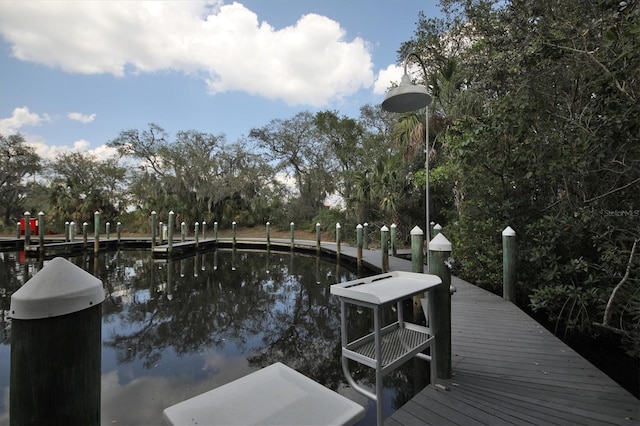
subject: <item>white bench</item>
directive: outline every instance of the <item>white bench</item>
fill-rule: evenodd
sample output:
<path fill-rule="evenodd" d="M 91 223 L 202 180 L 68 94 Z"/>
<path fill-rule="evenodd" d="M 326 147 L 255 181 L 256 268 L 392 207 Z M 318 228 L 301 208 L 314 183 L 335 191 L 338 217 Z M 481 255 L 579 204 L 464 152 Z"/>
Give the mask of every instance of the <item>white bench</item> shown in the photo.
<path fill-rule="evenodd" d="M 364 417 L 364 407 L 329 389 L 281 363 L 276 363 L 227 384 L 167 408 L 163 412 L 163 418 L 168 425 L 331 425 L 352 425 Z"/>

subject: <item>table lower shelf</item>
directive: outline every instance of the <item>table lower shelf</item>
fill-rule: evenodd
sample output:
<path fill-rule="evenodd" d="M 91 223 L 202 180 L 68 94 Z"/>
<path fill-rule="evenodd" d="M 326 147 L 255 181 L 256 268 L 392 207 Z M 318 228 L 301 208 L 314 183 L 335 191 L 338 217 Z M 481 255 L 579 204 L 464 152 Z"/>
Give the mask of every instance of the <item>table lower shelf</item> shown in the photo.
<path fill-rule="evenodd" d="M 432 346 L 435 338 L 426 332 L 426 328 L 410 324 L 406 324 L 401 327 L 396 324 L 395 327 L 381 335 L 381 366 L 383 375 L 393 370 L 406 361 L 427 348 Z M 375 335 L 372 333 L 362 338 L 349 344 L 346 348 L 343 348 L 342 354 L 347 358 L 369 366 L 373 368 L 378 368 L 378 363 L 376 359 L 375 346 Z"/>

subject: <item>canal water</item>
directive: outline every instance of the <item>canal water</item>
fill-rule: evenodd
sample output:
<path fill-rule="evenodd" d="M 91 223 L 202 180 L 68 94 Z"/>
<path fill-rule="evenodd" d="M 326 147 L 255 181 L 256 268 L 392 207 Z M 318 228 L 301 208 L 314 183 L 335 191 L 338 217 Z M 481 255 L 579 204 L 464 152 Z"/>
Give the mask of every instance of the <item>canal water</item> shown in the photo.
<path fill-rule="evenodd" d="M 324 258 L 287 252 L 253 252 L 216 250 L 181 259 L 154 261 L 149 252 L 121 251 L 71 257 L 70 261 L 101 279 L 107 296 L 102 306 L 101 417 L 102 425 L 161 425 L 164 408 L 227 383 L 276 362 L 282 362 L 325 386 L 342 394 L 366 407 L 366 416 L 358 425 L 375 424 L 375 404 L 355 392 L 346 384 L 340 364 L 340 308 L 338 299 L 330 294 L 330 285 L 358 278 L 357 270 L 346 265 L 338 265 Z M 47 263 L 27 258 L 21 252 L 0 252 L 0 425 L 9 424 L 9 403 L 11 320 L 9 316 L 10 296 Z M 385 416 L 389 415 L 406 402 L 428 383 L 428 364 L 422 360 L 408 363 L 385 378 Z M 350 332 L 365 334 L 372 328 L 369 312 L 350 311 Z M 353 365 L 354 376 L 361 383 L 373 383 L 374 377 L 370 368 Z M 372 275 L 361 271 L 360 276 Z"/>

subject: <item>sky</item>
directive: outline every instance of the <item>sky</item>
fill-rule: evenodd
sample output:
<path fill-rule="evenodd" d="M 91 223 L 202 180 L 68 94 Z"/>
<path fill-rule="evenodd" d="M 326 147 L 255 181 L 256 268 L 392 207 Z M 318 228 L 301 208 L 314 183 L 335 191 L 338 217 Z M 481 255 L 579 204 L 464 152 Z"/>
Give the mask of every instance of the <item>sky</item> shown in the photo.
<path fill-rule="evenodd" d="M 340 115 L 357 119 L 361 105 L 381 103 L 391 81 L 399 81 L 403 71 L 397 60 L 399 46 L 413 37 L 420 10 L 430 17 L 440 13 L 436 0 L 242 0 L 108 1 L 0 0 L 0 134 L 7 136 L 20 132 L 43 158 L 53 159 L 57 153 L 72 151 L 90 152 L 102 159 L 115 153 L 105 145 L 126 129 L 145 130 L 153 122 L 172 135 L 179 131 L 195 130 L 216 135 L 224 134 L 228 142 L 243 141 L 251 129 L 265 126 L 273 119 L 289 119 L 301 111 L 335 110 Z"/>

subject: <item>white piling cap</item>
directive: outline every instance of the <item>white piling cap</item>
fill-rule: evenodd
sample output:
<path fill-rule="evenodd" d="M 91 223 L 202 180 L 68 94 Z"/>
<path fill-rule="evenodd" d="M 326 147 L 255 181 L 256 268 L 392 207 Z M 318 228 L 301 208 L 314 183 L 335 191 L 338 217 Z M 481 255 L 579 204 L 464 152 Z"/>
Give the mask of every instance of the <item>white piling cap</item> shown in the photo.
<path fill-rule="evenodd" d="M 290 221 L 290 225 L 294 225 L 294 224 L 293 220 L 291 223 Z"/>
<path fill-rule="evenodd" d="M 336 229 L 340 229 L 341 227 L 340 223 L 336 223 Z"/>
<path fill-rule="evenodd" d="M 397 226 L 394 222 L 391 226 L 391 228 L 397 228 Z"/>
<path fill-rule="evenodd" d="M 73 313 L 94 306 L 103 302 L 105 298 L 105 294 L 102 283 L 99 279 L 63 258 L 59 257 L 52 260 L 11 296 L 10 314 L 12 319 L 28 320 L 55 317 Z"/>
<path fill-rule="evenodd" d="M 502 234 L 503 236 L 512 237 L 516 235 L 515 230 L 514 230 L 509 226 L 507 226 L 502 232 Z"/>
<path fill-rule="evenodd" d="M 410 231 L 410 235 L 424 235 L 424 231 L 418 226 L 416 226 Z"/>
<path fill-rule="evenodd" d="M 356 229 L 361 229 L 364 227 L 360 224 L 359 223 L 356 227 Z"/>
<path fill-rule="evenodd" d="M 320 227 L 321 226 L 320 222 L 317 222 L 316 225 L 316 227 Z"/>
<path fill-rule="evenodd" d="M 442 226 L 439 224 L 435 224 L 433 227 L 434 230 L 442 230 Z"/>
<path fill-rule="evenodd" d="M 385 225 L 384 224 L 380 230 L 383 232 L 388 232 L 389 230 L 389 228 Z"/>
<path fill-rule="evenodd" d="M 432 239 L 428 246 L 430 251 L 441 251 L 439 252 L 448 251 L 448 252 L 452 251 L 452 246 L 449 240 L 441 233 Z"/>

